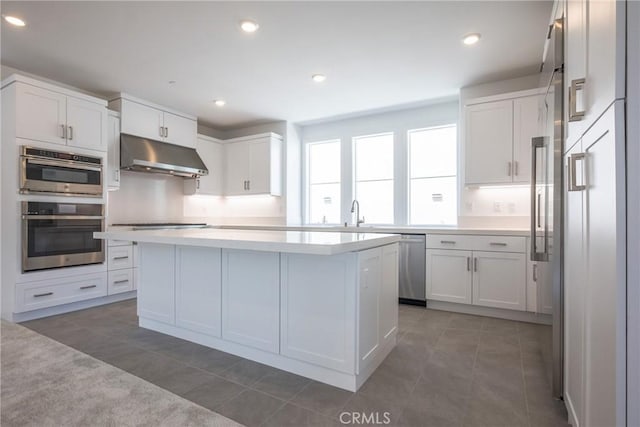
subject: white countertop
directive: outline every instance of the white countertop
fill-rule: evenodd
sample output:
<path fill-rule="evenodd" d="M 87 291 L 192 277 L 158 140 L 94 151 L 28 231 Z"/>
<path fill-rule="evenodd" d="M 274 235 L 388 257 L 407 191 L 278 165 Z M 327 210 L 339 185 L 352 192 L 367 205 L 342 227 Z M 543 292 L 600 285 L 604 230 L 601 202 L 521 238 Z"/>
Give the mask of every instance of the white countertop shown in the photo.
<path fill-rule="evenodd" d="M 346 227 L 342 226 L 330 225 L 325 226 L 319 225 L 286 226 L 266 225 L 222 225 L 220 226 L 209 226 L 221 229 L 254 230 L 306 231 L 338 232 L 347 233 L 379 233 L 402 234 L 445 234 L 478 235 L 511 236 L 518 236 L 527 237 L 531 234 L 529 229 L 487 228 L 444 227 L 392 226 L 363 226 L 359 227 L 351 226 Z"/>
<path fill-rule="evenodd" d="M 391 234 L 330 232 L 298 231 L 266 230 L 246 230 L 211 228 L 188 229 L 152 230 L 136 230 L 112 228 L 108 231 L 94 233 L 94 238 L 131 241 L 136 242 L 209 247 L 234 249 L 324 255 L 333 255 L 348 252 L 359 251 L 400 241 L 400 236 Z"/>

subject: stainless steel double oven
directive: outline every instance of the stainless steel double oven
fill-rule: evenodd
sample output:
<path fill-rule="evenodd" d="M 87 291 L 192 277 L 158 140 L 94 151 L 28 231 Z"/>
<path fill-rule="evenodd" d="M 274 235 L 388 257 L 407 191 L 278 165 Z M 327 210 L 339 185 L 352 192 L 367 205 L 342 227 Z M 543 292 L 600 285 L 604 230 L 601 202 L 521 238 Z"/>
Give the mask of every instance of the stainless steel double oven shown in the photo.
<path fill-rule="evenodd" d="M 20 163 L 20 192 L 27 195 L 40 194 L 33 199 L 21 202 L 22 246 L 22 272 L 55 268 L 103 263 L 105 259 L 105 246 L 103 241 L 92 237 L 94 232 L 104 231 L 105 220 L 104 213 L 104 205 L 100 203 L 76 203 L 73 197 L 103 197 L 103 158 L 95 157 L 23 146 L 21 150 Z M 62 202 L 41 200 L 48 198 L 41 195 L 60 196 L 69 196 L 69 201 Z"/>

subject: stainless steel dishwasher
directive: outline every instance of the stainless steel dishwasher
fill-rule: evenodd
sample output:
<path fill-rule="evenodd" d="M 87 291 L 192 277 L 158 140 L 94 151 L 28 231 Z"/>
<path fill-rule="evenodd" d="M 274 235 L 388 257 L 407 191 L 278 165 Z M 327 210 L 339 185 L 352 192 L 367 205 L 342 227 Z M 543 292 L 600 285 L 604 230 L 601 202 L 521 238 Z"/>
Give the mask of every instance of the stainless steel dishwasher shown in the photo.
<path fill-rule="evenodd" d="M 399 260 L 399 299 L 400 303 L 426 306 L 425 286 L 426 268 L 426 235 L 403 234 L 401 238 L 399 247 L 400 251 Z"/>

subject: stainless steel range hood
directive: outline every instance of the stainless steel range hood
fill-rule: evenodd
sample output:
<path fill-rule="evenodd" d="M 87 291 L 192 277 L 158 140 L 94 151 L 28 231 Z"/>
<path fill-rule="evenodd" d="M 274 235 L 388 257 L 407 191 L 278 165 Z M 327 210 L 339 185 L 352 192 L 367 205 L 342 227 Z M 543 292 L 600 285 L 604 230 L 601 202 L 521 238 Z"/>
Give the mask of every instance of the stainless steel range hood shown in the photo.
<path fill-rule="evenodd" d="M 159 173 L 191 178 L 209 174 L 208 170 L 195 149 L 126 134 L 121 134 L 121 152 L 120 157 L 121 169 L 151 173 Z"/>

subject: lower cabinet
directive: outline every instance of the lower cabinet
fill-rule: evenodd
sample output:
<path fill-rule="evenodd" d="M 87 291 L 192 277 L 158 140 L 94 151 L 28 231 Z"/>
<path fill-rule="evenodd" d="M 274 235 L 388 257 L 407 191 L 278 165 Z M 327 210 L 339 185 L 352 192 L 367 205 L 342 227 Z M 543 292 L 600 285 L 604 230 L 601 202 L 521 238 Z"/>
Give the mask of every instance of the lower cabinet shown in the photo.
<path fill-rule="evenodd" d="M 427 237 L 426 262 L 426 298 L 432 300 L 514 310 L 526 310 L 527 268 L 525 245 L 525 238 L 492 236 L 440 236 L 436 238 Z M 448 249 L 453 246 L 457 249 Z"/>
<path fill-rule="evenodd" d="M 280 270 L 279 253 L 230 250 L 222 250 L 222 338 L 231 341 L 275 353 L 279 353 L 280 289 Z"/>
<path fill-rule="evenodd" d="M 175 246 L 169 245 L 145 243 L 139 249 L 140 259 L 138 294 L 138 316 L 170 324 L 175 324 Z"/>
<path fill-rule="evenodd" d="M 17 313 L 60 305 L 105 296 L 107 295 L 107 272 L 88 274 L 75 277 L 65 277 L 48 280 L 17 284 L 16 287 L 16 297 L 15 311 Z"/>

